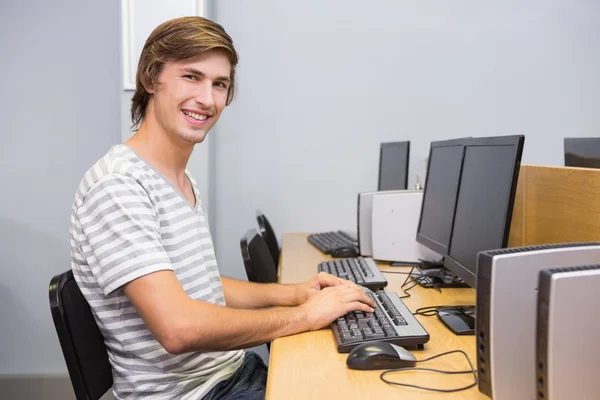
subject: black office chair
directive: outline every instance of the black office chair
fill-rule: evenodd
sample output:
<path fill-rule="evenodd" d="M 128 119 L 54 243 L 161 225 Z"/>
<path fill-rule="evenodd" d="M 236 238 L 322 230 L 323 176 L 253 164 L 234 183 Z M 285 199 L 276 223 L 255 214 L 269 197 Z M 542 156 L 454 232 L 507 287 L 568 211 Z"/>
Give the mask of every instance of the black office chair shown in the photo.
<path fill-rule="evenodd" d="M 271 254 L 276 271 L 279 263 L 280 251 L 279 245 L 276 236 L 272 227 L 265 215 L 259 210 L 257 210 L 256 214 L 259 230 L 265 241 Z"/>
<path fill-rule="evenodd" d="M 273 283 L 277 282 L 277 271 L 265 240 L 255 229 L 249 229 L 246 233 L 240 240 L 240 247 L 245 268 L 249 282 L 266 283 Z"/>
<path fill-rule="evenodd" d="M 49 289 L 49 297 L 52 316 L 77 400 L 96 400 L 102 397 L 113 385 L 112 372 L 102 334 L 98 328 L 89 306 L 76 283 L 71 270 L 51 278 Z"/>

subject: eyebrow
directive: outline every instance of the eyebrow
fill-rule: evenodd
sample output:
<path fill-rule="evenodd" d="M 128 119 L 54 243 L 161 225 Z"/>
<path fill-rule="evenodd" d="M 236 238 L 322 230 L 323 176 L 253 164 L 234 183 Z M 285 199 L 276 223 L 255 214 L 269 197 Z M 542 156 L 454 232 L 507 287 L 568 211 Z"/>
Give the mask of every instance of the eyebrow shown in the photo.
<path fill-rule="evenodd" d="M 190 73 L 201 77 L 205 77 L 205 75 L 203 72 L 193 68 L 184 68 L 180 71 Z M 224 81 L 229 82 L 230 80 L 230 78 L 226 76 L 221 76 L 214 79 L 217 81 Z"/>

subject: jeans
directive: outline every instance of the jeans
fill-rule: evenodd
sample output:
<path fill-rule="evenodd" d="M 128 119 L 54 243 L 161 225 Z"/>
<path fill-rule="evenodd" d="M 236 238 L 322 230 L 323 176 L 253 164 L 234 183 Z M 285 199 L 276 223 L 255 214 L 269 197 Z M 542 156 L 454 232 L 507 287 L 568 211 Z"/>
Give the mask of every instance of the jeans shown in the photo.
<path fill-rule="evenodd" d="M 246 351 L 243 363 L 233 375 L 228 379 L 219 383 L 210 391 L 206 395 L 203 400 L 261 400 L 265 398 L 267 374 L 267 368 L 263 361 L 256 353 Z"/>

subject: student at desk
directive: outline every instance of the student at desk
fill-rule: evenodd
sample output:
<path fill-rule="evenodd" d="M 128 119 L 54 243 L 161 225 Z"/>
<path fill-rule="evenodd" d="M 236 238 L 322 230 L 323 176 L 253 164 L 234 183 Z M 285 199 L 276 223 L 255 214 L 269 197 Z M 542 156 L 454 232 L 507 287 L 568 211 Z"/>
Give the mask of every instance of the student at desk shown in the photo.
<path fill-rule="evenodd" d="M 266 368 L 258 356 L 240 350 L 284 336 L 325 327 L 337 318 L 353 310 L 372 312 L 375 305 L 356 285 L 322 273 L 304 283 L 292 285 L 254 284 L 220 276 L 206 217 L 199 202 L 197 186 L 186 166 L 195 144 L 201 143 L 234 96 L 235 70 L 238 58 L 231 39 L 220 25 L 200 17 L 187 17 L 166 22 L 152 32 L 141 53 L 131 111 L 134 126 L 139 127 L 135 135 L 124 144 L 114 146 L 85 174 L 76 193 L 71 220 L 72 267 L 76 281 L 89 304 L 105 340 L 114 376 L 114 393 L 117 399 L 132 398 L 262 398 L 265 392 Z"/>

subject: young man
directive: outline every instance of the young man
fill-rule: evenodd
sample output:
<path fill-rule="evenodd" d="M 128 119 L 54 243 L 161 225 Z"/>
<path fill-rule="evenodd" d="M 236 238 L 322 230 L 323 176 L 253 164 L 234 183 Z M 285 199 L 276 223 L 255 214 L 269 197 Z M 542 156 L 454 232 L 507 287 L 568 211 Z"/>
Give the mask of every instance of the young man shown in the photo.
<path fill-rule="evenodd" d="M 206 219 L 199 202 L 197 185 L 185 167 L 196 143 L 202 142 L 234 95 L 237 55 L 231 39 L 218 24 L 200 17 L 187 17 L 163 23 L 149 36 L 140 58 L 132 107 L 132 120 L 139 129 L 125 144 L 115 146 L 86 173 L 76 193 L 71 221 L 72 267 L 76 281 L 91 307 L 104 338 L 113 370 L 115 395 L 118 399 L 147 398 L 172 399 L 263 398 L 267 369 L 258 357 L 241 349 L 268 342 L 278 337 L 326 327 L 335 319 L 353 310 L 373 311 L 374 303 L 355 285 L 323 273 L 298 285 L 254 284 L 220 276 Z"/>

